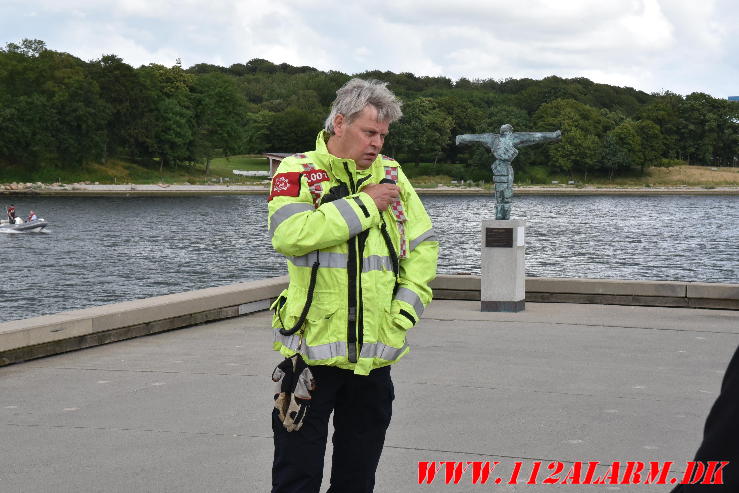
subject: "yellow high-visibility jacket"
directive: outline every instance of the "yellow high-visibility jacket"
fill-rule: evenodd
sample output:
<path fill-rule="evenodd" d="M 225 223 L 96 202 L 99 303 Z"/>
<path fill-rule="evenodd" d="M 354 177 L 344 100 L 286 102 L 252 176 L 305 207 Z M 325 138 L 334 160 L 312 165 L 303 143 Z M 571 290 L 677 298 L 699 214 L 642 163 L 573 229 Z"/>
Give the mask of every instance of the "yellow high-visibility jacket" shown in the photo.
<path fill-rule="evenodd" d="M 353 160 L 337 158 L 329 153 L 326 146 L 328 134 L 323 130 L 318 136 L 315 151 L 286 157 L 275 172 L 268 205 L 269 227 L 273 248 L 287 258 L 290 283 L 273 305 L 275 336 L 274 349 L 289 357 L 299 351 L 309 365 L 328 365 L 352 370 L 357 374 L 367 375 L 372 369 L 392 364 L 407 353 L 406 331 L 416 324 L 433 296 L 429 282 L 436 276 L 438 245 L 430 219 L 415 191 L 395 160 L 380 155 L 367 170 L 358 170 Z M 361 190 L 368 184 L 377 183 L 389 176 L 394 178 L 401 191 L 401 207 L 391 207 L 380 213 L 371 197 Z M 313 270 L 316 276 L 309 309 L 302 323 L 298 323 L 308 300 Z M 298 325 L 298 331 L 291 335 L 282 335 L 278 329 L 292 329 Z M 345 194 L 337 193 L 343 182 Z"/>

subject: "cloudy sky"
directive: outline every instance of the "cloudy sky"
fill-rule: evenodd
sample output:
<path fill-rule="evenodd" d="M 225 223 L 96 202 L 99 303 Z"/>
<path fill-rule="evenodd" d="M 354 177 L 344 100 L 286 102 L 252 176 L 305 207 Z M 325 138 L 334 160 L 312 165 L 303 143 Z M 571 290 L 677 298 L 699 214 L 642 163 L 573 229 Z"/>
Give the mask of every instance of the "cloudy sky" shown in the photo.
<path fill-rule="evenodd" d="M 106 54 L 116 54 L 133 66 L 155 62 L 172 66 L 179 57 L 185 67 L 204 62 L 227 66 L 257 58 L 350 73 L 374 69 L 458 78 L 542 78 L 547 76 L 584 77 L 599 82 L 657 92 L 668 90 L 682 94 L 698 91 L 722 98 L 739 94 L 739 3 L 732 0 L 558 0 L 381 0 L 354 2 L 343 0 L 0 0 L 0 46 L 26 38 L 42 39 L 50 49 L 67 52 L 89 61 Z"/>

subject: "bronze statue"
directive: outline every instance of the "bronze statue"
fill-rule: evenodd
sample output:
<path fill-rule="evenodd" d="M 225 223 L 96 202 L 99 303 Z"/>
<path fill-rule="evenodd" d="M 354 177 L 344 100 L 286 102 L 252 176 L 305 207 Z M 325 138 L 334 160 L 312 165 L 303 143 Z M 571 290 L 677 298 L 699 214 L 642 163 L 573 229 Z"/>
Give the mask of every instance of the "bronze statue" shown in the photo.
<path fill-rule="evenodd" d="M 561 131 L 549 132 L 513 132 L 513 127 L 507 123 L 500 127 L 500 134 L 489 133 L 485 134 L 467 134 L 456 136 L 456 145 L 480 142 L 493 153 L 495 160 L 491 167 L 493 174 L 496 204 L 496 219 L 510 220 L 513 179 L 514 174 L 511 163 L 518 153 L 517 147 L 526 146 L 549 141 L 557 141 L 561 139 Z"/>

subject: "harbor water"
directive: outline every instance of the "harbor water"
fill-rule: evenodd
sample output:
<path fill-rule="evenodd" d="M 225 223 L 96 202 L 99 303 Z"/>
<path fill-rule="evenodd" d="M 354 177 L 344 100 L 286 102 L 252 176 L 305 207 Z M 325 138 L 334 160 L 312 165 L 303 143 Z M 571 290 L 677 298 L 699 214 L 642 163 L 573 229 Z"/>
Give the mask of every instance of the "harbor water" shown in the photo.
<path fill-rule="evenodd" d="M 0 322 L 92 306 L 271 277 L 286 274 L 285 260 L 272 250 L 266 226 L 267 203 L 263 195 L 210 195 L 206 196 L 15 197 L 13 202 L 22 215 L 32 208 L 50 223 L 44 233 L 0 233 L 0 246 L 3 252 L 3 278 L 0 290 Z M 601 196 L 515 196 L 512 219 L 526 219 L 526 266 L 527 276 L 689 281 L 739 283 L 739 196 Z M 440 242 L 439 274 L 480 274 L 480 219 L 494 217 L 494 200 L 488 196 L 422 196 Z"/>

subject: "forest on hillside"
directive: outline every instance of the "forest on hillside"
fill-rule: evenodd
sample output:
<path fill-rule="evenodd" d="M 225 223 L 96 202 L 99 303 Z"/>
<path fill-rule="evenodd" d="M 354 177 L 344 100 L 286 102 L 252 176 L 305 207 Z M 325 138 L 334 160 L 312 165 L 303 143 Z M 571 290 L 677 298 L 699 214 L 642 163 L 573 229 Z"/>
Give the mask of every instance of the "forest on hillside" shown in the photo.
<path fill-rule="evenodd" d="M 557 173 L 586 181 L 588 175 L 616 176 L 643 173 L 648 166 L 669 166 L 681 163 L 711 166 L 738 166 L 739 154 L 739 104 L 700 93 L 681 95 L 670 92 L 650 94 L 632 88 L 607 85 L 580 78 L 454 80 L 403 73 L 372 71 L 352 75 L 255 59 L 225 67 L 202 63 L 184 69 L 179 62 L 170 68 L 156 63 L 134 68 L 112 53 L 91 62 L 47 48 L 43 40 L 25 40 L 0 48 L 0 178 L 17 174 L 34 175 L 43 170 L 80 167 L 116 158 L 159 169 L 206 164 L 214 157 L 269 152 L 298 152 L 312 149 L 337 89 L 352 77 L 382 79 L 403 101 L 404 118 L 392 126 L 383 152 L 405 163 L 466 163 L 460 169 L 468 179 L 489 179 L 490 154 L 480 146 L 455 147 L 455 134 L 497 132 L 502 123 L 510 123 L 516 131 L 550 131 L 562 129 L 561 143 L 524 148 L 516 160 L 517 180 L 545 177 Z"/>

